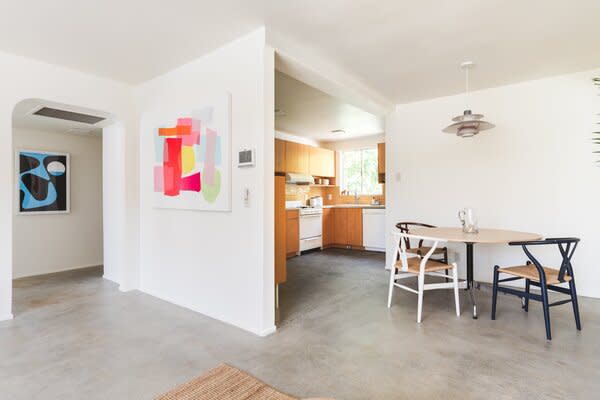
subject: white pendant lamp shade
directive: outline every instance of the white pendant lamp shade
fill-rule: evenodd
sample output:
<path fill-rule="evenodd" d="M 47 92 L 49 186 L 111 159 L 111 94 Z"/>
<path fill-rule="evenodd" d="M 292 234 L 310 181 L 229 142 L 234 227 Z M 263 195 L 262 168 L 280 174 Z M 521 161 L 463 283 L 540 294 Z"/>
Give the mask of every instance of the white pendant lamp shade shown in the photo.
<path fill-rule="evenodd" d="M 453 133 L 464 138 L 473 136 L 484 130 L 490 129 L 495 127 L 495 125 L 483 120 L 483 114 L 473 114 L 471 110 L 465 110 L 462 115 L 456 116 L 451 120 L 455 122 L 443 129 L 443 132 L 448 133 Z"/>
<path fill-rule="evenodd" d="M 466 109 L 463 114 L 452 118 L 453 123 L 442 130 L 445 133 L 452 133 L 463 138 L 472 137 L 484 130 L 490 129 L 495 127 L 495 125 L 483 120 L 484 114 L 473 114 L 470 109 Z M 461 64 L 461 68 L 465 70 L 465 78 L 466 96 L 469 92 L 469 71 L 474 65 L 474 63 L 470 61 L 466 61 Z"/>

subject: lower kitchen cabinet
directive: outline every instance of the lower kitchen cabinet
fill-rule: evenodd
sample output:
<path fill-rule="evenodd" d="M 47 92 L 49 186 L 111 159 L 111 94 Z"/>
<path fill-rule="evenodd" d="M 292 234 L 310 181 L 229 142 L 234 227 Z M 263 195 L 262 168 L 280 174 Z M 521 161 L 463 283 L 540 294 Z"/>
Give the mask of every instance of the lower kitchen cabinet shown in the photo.
<path fill-rule="evenodd" d="M 340 245 L 347 245 L 348 240 L 347 213 L 347 208 L 334 208 L 333 211 L 333 244 Z"/>
<path fill-rule="evenodd" d="M 298 210 L 286 210 L 286 253 L 287 257 L 291 257 L 295 255 L 299 252 L 299 214 Z"/>
<path fill-rule="evenodd" d="M 348 244 L 353 247 L 363 247 L 363 233 L 362 208 L 358 208 L 356 209 L 347 209 L 348 213 Z"/>
<path fill-rule="evenodd" d="M 323 247 L 327 247 L 334 243 L 334 209 L 330 208 L 324 208 L 323 211 L 322 221 L 323 225 L 322 230 L 322 243 Z"/>
<path fill-rule="evenodd" d="M 328 210 L 332 213 L 329 219 L 329 223 L 330 227 L 327 227 L 325 223 L 326 219 L 324 214 L 324 246 L 325 244 L 325 229 L 331 229 L 332 238 L 327 244 L 337 246 L 362 248 L 363 244 L 363 239 L 362 208 L 332 208 Z"/>

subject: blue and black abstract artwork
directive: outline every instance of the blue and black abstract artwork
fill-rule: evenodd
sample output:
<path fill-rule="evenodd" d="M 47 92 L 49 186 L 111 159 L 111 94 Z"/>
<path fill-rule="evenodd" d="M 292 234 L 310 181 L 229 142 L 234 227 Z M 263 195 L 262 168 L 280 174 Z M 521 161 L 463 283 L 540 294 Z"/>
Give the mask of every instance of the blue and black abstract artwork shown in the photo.
<path fill-rule="evenodd" d="M 19 190 L 20 194 L 19 211 L 23 213 L 50 212 L 69 212 L 68 189 L 68 179 L 69 171 L 68 154 L 63 154 L 29 151 L 21 151 L 18 153 L 19 161 Z"/>

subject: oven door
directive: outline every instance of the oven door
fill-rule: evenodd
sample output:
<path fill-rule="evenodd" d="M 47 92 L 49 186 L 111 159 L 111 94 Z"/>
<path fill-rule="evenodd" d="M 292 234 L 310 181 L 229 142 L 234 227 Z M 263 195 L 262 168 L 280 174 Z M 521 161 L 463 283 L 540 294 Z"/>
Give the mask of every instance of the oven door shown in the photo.
<path fill-rule="evenodd" d="M 300 239 L 305 239 L 320 236 L 322 235 L 322 214 L 314 214 L 310 215 L 300 215 Z"/>

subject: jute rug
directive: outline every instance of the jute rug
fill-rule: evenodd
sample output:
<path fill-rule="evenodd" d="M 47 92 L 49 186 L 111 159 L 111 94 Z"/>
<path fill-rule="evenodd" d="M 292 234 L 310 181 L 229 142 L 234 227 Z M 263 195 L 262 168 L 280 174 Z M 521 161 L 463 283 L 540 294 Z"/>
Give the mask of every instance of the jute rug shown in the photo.
<path fill-rule="evenodd" d="M 222 364 L 216 368 L 156 398 L 156 400 L 250 400 L 298 400 L 297 398 L 281 393 L 255 378 L 235 368 L 225 364 Z"/>

